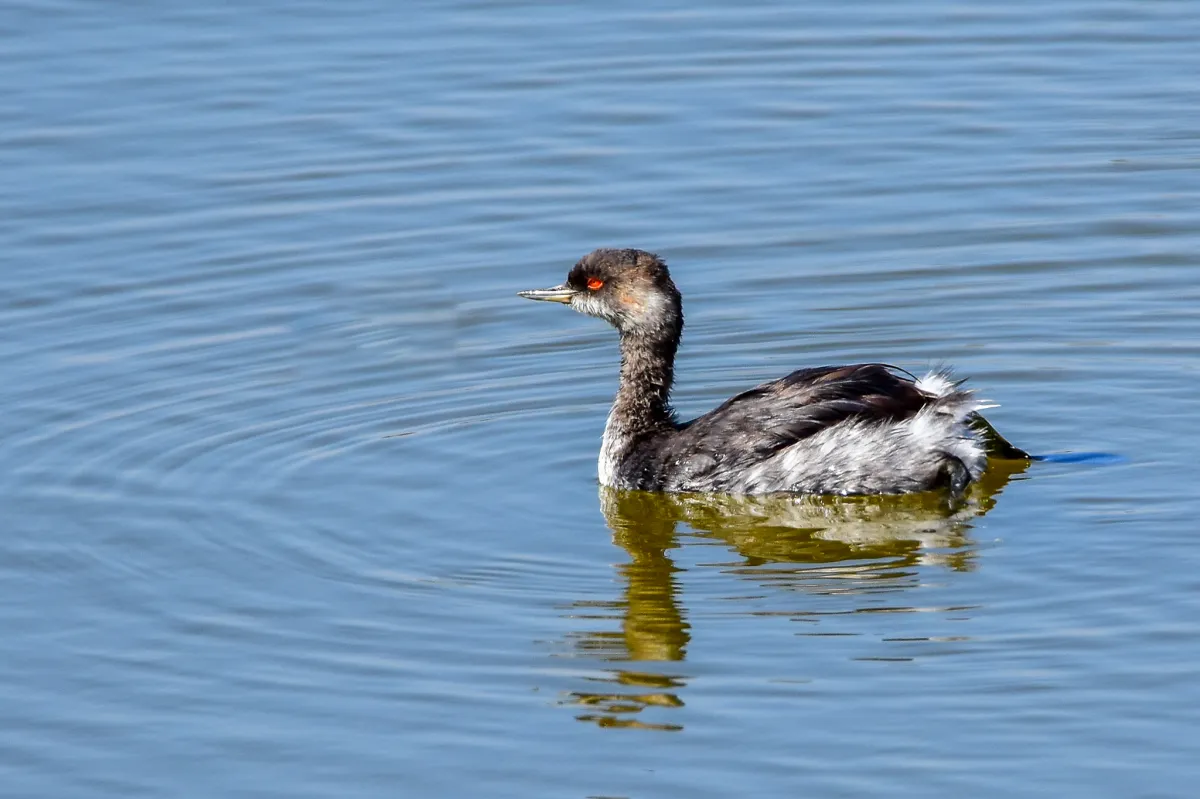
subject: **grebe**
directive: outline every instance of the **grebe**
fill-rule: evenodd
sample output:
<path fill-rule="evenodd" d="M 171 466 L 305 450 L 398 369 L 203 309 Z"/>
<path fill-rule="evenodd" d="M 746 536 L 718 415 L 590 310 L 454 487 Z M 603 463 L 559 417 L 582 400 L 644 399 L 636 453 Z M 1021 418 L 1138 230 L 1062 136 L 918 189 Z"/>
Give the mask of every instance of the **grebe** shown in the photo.
<path fill-rule="evenodd" d="M 887 365 L 874 363 L 802 369 L 739 394 L 692 422 L 678 422 L 670 403 L 675 358 L 683 327 L 681 297 L 662 258 L 637 249 L 598 249 L 579 260 L 561 286 L 518 292 L 523 298 L 564 303 L 579 312 L 609 321 L 620 333 L 621 362 L 619 387 L 604 430 L 598 468 L 600 484 L 614 488 L 672 492 L 852 494 L 897 494 L 944 488 L 959 495 L 986 470 L 988 456 L 1027 460 L 1029 456 L 1003 439 L 977 412 L 990 407 L 941 371 L 913 380 Z"/>

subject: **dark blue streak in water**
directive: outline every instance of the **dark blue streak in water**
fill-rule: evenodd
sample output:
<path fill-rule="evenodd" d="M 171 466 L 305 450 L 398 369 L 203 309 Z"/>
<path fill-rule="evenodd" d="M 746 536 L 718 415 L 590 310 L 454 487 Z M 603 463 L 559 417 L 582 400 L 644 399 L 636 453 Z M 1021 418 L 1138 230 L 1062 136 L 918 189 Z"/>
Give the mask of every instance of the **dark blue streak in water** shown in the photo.
<path fill-rule="evenodd" d="M 1128 463 L 1129 459 L 1121 455 L 1099 452 L 1081 452 L 1077 453 L 1059 453 L 1031 456 L 1033 460 L 1040 462 L 1064 464 L 1109 465 L 1116 465 Z"/>

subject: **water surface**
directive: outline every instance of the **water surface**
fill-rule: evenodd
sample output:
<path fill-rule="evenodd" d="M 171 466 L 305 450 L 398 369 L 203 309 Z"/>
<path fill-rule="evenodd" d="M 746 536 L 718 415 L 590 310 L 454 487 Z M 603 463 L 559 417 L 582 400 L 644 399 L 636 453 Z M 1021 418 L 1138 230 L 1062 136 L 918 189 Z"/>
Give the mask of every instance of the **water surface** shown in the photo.
<path fill-rule="evenodd" d="M 456 796 L 523 797 L 933 796 L 1188 797 L 1199 772 L 1200 553 L 1196 541 L 1200 366 L 1200 7 L 1187 2 L 1011 4 L 996 9 L 941 2 L 558 7 L 517 3 L 363 3 L 182 9 L 77 3 L 13 4 L 0 14 L 0 327 L 0 641 L 0 784 L 7 796 Z M 934 500 L 750 501 L 610 495 L 595 484 L 595 455 L 618 364 L 614 336 L 601 322 L 514 298 L 515 290 L 557 283 L 577 257 L 599 245 L 642 246 L 666 257 L 684 294 L 688 321 L 675 396 L 684 417 L 799 366 L 876 359 L 917 371 L 950 362 L 998 407 L 989 418 L 1016 443 L 1039 453 L 1113 452 L 1122 462 L 1046 463 L 993 473 L 962 507 Z"/>

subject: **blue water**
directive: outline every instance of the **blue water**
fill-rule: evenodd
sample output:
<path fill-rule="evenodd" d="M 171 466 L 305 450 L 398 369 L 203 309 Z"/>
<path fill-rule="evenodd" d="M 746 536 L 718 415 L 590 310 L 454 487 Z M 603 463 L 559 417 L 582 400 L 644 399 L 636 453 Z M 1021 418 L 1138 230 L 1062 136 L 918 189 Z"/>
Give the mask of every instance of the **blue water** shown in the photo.
<path fill-rule="evenodd" d="M 1033 456 L 1034 460 L 1049 463 L 1068 463 L 1099 465 L 1111 465 L 1128 463 L 1128 459 L 1114 453 L 1084 452 L 1082 453 L 1056 453 Z"/>
<path fill-rule="evenodd" d="M 1184 2 L 741 4 L 308 3 L 181 7 L 70 2 L 10 4 L 0 12 L 0 636 L 0 794 L 11 796 L 963 797 L 1190 797 L 1200 773 L 1200 551 L 1196 531 L 1200 415 L 1200 5 Z M 1013 443 L 1050 458 L 1021 470 L 997 468 L 960 509 L 934 501 L 713 500 L 612 495 L 596 486 L 595 458 L 618 362 L 613 333 L 598 321 L 514 297 L 516 290 L 558 283 L 578 257 L 597 246 L 641 246 L 665 256 L 685 297 L 687 320 L 676 398 L 685 419 L 756 383 L 804 366 L 871 359 L 918 371 L 948 363 L 998 406 L 988 417 Z"/>

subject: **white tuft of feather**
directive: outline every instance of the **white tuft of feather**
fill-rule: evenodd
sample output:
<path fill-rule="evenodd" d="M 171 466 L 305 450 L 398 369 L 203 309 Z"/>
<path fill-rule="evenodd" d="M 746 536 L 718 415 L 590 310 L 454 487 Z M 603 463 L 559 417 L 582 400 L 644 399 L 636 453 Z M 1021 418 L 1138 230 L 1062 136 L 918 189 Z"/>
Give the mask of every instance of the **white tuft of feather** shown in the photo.
<path fill-rule="evenodd" d="M 931 396 L 941 398 L 953 393 L 957 388 L 957 384 L 951 380 L 948 374 L 944 372 L 931 371 L 916 381 L 915 386 L 921 391 Z"/>

